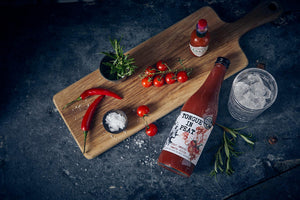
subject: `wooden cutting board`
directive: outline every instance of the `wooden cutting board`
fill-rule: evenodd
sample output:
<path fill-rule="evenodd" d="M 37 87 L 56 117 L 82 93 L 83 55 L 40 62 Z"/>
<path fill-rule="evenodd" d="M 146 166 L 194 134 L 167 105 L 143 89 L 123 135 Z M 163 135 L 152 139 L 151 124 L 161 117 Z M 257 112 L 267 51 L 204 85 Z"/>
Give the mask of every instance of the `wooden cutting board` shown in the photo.
<path fill-rule="evenodd" d="M 136 64 L 139 67 L 136 73 L 125 81 L 119 84 L 110 82 L 101 77 L 98 69 L 56 94 L 53 98 L 54 103 L 65 122 L 75 140 L 82 151 L 84 136 L 81 127 L 81 121 L 88 107 L 96 97 L 91 97 L 62 110 L 63 106 L 69 102 L 77 98 L 84 90 L 97 87 L 105 88 L 113 91 L 123 97 L 122 101 L 107 96 L 101 101 L 95 113 L 87 139 L 86 150 L 84 156 L 88 159 L 94 158 L 135 133 L 144 128 L 144 121 L 136 115 L 136 108 L 140 105 L 148 105 L 151 111 L 146 120 L 150 123 L 162 117 L 183 104 L 203 83 L 213 67 L 217 57 L 220 56 L 230 59 L 231 63 L 225 78 L 227 78 L 246 67 L 248 64 L 248 60 L 239 45 L 239 40 L 242 35 L 248 31 L 256 27 L 275 19 L 281 14 L 282 10 L 278 3 L 263 2 L 252 11 L 241 19 L 233 23 L 226 23 L 221 20 L 212 8 L 208 7 L 202 8 L 160 33 L 137 46 L 126 53 L 135 58 Z M 172 69 L 182 67 L 176 58 L 184 59 L 183 64 L 189 68 L 193 68 L 191 79 L 184 83 L 176 83 L 172 85 L 165 85 L 159 88 L 153 86 L 149 88 L 143 88 L 141 81 L 138 75 L 143 72 L 144 68 L 155 63 L 159 60 L 164 59 Z M 209 31 L 211 35 L 211 41 L 207 52 L 204 56 L 199 58 L 192 56 L 189 50 L 189 43 L 190 35 L 196 24 L 200 18 L 204 18 L 208 21 Z M 104 113 L 112 109 L 121 109 L 127 114 L 129 121 L 127 131 L 114 135 L 106 132 L 102 124 L 102 120 Z"/>

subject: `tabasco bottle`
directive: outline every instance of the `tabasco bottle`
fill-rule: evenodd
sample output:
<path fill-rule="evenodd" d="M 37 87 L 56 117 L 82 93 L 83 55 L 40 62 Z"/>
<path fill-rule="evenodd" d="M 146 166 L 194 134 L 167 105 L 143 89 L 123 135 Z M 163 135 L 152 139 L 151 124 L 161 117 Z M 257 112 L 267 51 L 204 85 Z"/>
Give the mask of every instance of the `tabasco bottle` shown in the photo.
<path fill-rule="evenodd" d="M 207 21 L 204 19 L 200 19 L 197 24 L 196 27 L 196 29 L 191 33 L 190 44 L 189 43 L 191 53 L 195 56 L 200 57 L 205 54 L 208 48 L 209 41 L 210 37 L 207 26 Z"/>
<path fill-rule="evenodd" d="M 222 57 L 218 57 L 212 70 L 204 83 L 187 101 L 182 108 L 181 112 L 172 128 L 169 136 L 158 159 L 158 164 L 163 167 L 182 176 L 189 177 L 192 173 L 195 166 L 196 165 L 215 123 L 217 115 L 219 92 L 227 69 L 230 63 L 228 59 Z"/>

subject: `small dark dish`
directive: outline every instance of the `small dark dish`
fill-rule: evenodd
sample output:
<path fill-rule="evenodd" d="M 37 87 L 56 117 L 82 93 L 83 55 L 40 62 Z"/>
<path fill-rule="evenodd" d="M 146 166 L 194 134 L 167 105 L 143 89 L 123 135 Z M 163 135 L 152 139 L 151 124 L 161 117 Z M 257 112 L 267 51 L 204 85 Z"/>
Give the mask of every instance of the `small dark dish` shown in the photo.
<path fill-rule="evenodd" d="M 111 68 L 103 63 L 110 62 L 114 59 L 110 58 L 112 57 L 106 56 L 104 57 L 103 58 L 100 63 L 99 70 L 101 75 L 107 80 L 114 82 L 121 82 L 125 80 L 127 78 L 125 77 L 121 79 L 118 79 L 117 74 L 115 73 L 112 74 L 111 72 Z"/>
<path fill-rule="evenodd" d="M 103 122 L 103 125 L 106 131 L 108 131 L 108 132 L 113 134 L 117 134 L 124 131 L 127 127 L 128 123 L 128 119 L 126 113 L 121 110 L 111 110 L 109 111 L 104 114 L 102 122 Z M 112 114 L 110 113 L 115 113 L 119 114 L 125 118 L 125 124 L 124 128 L 120 129 L 119 127 L 119 129 L 115 131 L 111 131 L 109 126 L 106 122 L 106 118 L 107 118 L 109 114 Z"/>
<path fill-rule="evenodd" d="M 102 76 L 108 80 L 115 82 L 119 82 L 124 81 L 127 77 L 132 75 L 137 67 L 133 64 L 135 63 L 134 58 L 130 58 L 128 54 L 124 54 L 123 48 L 120 44 L 120 41 L 116 40 L 117 39 L 111 40 L 110 38 L 110 42 L 114 50 L 113 52 L 102 52 L 105 56 L 101 61 L 99 69 Z"/>

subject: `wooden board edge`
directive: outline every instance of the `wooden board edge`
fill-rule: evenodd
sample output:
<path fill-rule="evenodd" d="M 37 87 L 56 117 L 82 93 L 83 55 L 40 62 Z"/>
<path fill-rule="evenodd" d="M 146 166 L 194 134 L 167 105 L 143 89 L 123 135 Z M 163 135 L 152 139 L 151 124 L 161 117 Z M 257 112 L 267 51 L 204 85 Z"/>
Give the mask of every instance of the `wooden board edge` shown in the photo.
<path fill-rule="evenodd" d="M 61 111 L 58 107 L 56 100 L 56 98 L 58 94 L 58 93 L 54 95 L 52 99 L 53 102 L 56 107 L 56 108 L 58 111 L 64 122 L 72 136 L 75 141 L 81 152 L 83 151 L 81 148 L 80 144 L 79 143 L 77 139 L 76 141 L 76 138 L 71 129 L 68 125 L 68 124 L 64 116 Z"/>

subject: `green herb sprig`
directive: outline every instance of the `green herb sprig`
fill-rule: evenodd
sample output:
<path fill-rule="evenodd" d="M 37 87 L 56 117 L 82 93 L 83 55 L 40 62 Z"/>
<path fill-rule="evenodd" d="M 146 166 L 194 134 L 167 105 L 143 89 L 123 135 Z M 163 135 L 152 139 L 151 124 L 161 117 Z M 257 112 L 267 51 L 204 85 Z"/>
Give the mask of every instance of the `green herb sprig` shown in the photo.
<path fill-rule="evenodd" d="M 129 58 L 129 54 L 125 55 L 124 54 L 123 48 L 120 44 L 120 42 L 121 40 L 118 41 L 117 39 L 111 40 L 110 38 L 110 42 L 114 50 L 114 52 L 113 53 L 109 52 L 102 52 L 102 54 L 103 54 L 113 59 L 111 60 L 113 61 L 103 63 L 111 68 L 110 74 L 117 74 L 117 78 L 119 79 L 124 77 L 126 76 L 130 76 L 134 73 L 137 66 L 134 65 L 135 60 L 133 59 L 135 58 Z"/>
<path fill-rule="evenodd" d="M 211 176 L 216 176 L 219 172 L 223 173 L 224 171 L 227 175 L 231 175 L 235 172 L 234 171 L 232 167 L 231 162 L 232 157 L 237 157 L 241 152 L 236 151 L 234 147 L 238 137 L 239 136 L 248 144 L 252 146 L 254 145 L 254 143 L 251 139 L 252 137 L 251 133 L 250 135 L 243 134 L 238 131 L 245 129 L 246 127 L 239 128 L 235 129 L 229 128 L 219 124 L 215 124 L 218 126 L 222 128 L 223 130 L 223 140 L 222 144 L 218 149 L 215 155 L 214 168 L 210 173 Z"/>

